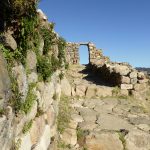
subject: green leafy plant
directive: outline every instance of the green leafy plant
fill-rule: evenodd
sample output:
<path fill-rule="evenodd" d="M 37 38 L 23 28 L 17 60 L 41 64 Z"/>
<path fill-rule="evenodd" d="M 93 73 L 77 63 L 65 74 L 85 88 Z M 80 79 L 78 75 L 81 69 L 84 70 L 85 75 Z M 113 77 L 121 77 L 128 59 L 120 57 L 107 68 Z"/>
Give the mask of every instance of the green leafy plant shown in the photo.
<path fill-rule="evenodd" d="M 31 129 L 33 122 L 33 120 L 30 121 L 26 123 L 25 124 L 22 130 L 23 134 L 25 134 Z"/>
<path fill-rule="evenodd" d="M 62 71 L 59 75 L 60 80 L 62 80 L 64 77 L 64 73 Z"/>
<path fill-rule="evenodd" d="M 2 108 L 0 108 L 0 116 L 2 116 L 5 112 L 6 111 Z"/>
<path fill-rule="evenodd" d="M 30 84 L 29 87 L 28 93 L 25 101 L 21 106 L 21 111 L 22 111 L 26 114 L 28 114 L 30 112 L 33 105 L 36 100 L 37 97 L 36 96 L 33 92 L 34 91 L 32 91 L 35 86 L 35 84 Z"/>
<path fill-rule="evenodd" d="M 51 77 L 52 73 L 52 69 L 51 62 L 50 58 L 45 56 L 42 56 L 38 58 L 37 67 L 37 71 L 40 76 L 42 79 L 42 80 L 47 81 L 48 81 L 48 78 Z"/>
<path fill-rule="evenodd" d="M 53 32 L 51 31 L 53 30 L 44 27 L 40 29 L 40 32 L 43 37 L 44 41 L 44 45 L 43 52 L 44 55 L 48 54 L 48 53 L 51 48 L 51 47 L 55 42 L 54 38 L 55 39 L 56 38 L 56 34 Z"/>
<path fill-rule="evenodd" d="M 64 38 L 60 37 L 59 36 L 58 42 L 58 46 L 59 52 L 58 56 L 60 65 L 64 64 L 63 63 L 63 62 L 66 63 L 65 54 L 66 42 Z"/>

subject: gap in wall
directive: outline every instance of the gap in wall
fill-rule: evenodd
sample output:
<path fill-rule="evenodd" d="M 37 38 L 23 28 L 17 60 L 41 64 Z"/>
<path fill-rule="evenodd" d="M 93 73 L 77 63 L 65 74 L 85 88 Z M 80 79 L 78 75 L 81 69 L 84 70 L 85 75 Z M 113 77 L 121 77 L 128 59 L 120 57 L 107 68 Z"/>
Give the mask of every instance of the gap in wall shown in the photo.
<path fill-rule="evenodd" d="M 88 47 L 83 45 L 82 44 L 79 48 L 79 54 L 80 60 L 80 64 L 88 64 L 89 62 L 89 56 Z"/>

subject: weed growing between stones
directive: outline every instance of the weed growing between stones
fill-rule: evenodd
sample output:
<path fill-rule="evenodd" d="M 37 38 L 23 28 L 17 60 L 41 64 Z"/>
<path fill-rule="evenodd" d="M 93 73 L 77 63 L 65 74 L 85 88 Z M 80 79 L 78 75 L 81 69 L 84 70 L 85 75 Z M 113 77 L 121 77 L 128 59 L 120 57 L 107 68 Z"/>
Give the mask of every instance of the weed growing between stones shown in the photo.
<path fill-rule="evenodd" d="M 35 84 L 30 84 L 29 87 L 28 93 L 25 101 L 21 106 L 21 111 L 25 113 L 26 114 L 28 114 L 31 110 L 33 105 L 37 98 L 35 94 L 33 93 L 33 89 L 35 86 Z"/>
<path fill-rule="evenodd" d="M 120 90 L 118 86 L 116 86 L 112 91 L 113 96 L 118 96 L 118 95 L 120 92 Z"/>
<path fill-rule="evenodd" d="M 81 129 L 82 128 L 77 128 L 77 132 L 76 130 L 77 134 L 77 138 L 78 144 L 81 146 L 79 147 L 83 147 L 83 150 L 86 150 L 88 148 L 84 147 L 85 143 L 85 137 L 88 133 L 89 135 L 89 132 Z"/>
<path fill-rule="evenodd" d="M 5 110 L 2 108 L 0 108 L 0 117 L 5 114 Z"/>
<path fill-rule="evenodd" d="M 50 58 L 45 56 L 40 56 L 42 57 L 38 57 L 37 66 L 37 71 L 39 76 L 39 80 L 49 81 L 48 80 L 48 78 L 51 77 L 52 73 L 51 64 Z"/>
<path fill-rule="evenodd" d="M 23 134 L 25 134 L 31 129 L 33 122 L 33 120 L 30 121 L 26 123 L 25 124 L 22 130 Z"/>
<path fill-rule="evenodd" d="M 126 150 L 126 144 L 125 137 L 124 133 L 120 132 L 118 132 L 120 141 L 121 141 L 123 146 L 123 150 Z"/>
<path fill-rule="evenodd" d="M 65 128 L 67 128 L 70 121 L 71 115 L 71 107 L 69 105 L 69 97 L 62 95 L 60 99 L 59 106 L 59 113 L 57 119 L 57 125 L 58 131 L 62 134 L 64 132 Z"/>
<path fill-rule="evenodd" d="M 63 142 L 64 141 L 59 141 L 57 144 L 58 148 L 65 149 L 71 149 L 71 147 L 68 143 L 68 145 Z"/>
<path fill-rule="evenodd" d="M 64 73 L 62 71 L 59 75 L 59 79 L 62 80 L 64 77 Z"/>

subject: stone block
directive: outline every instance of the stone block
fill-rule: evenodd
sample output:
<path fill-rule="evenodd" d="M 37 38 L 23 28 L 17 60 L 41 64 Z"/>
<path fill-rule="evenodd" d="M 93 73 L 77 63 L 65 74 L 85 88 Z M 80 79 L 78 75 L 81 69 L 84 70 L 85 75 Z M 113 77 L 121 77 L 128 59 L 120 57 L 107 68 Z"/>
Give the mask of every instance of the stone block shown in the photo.
<path fill-rule="evenodd" d="M 71 86 L 69 82 L 65 76 L 61 81 L 61 89 L 63 94 L 67 96 L 71 96 Z"/>
<path fill-rule="evenodd" d="M 133 89 L 133 85 L 131 84 L 121 84 L 121 89 L 126 90 Z"/>
<path fill-rule="evenodd" d="M 131 84 L 136 84 L 138 80 L 136 79 L 138 78 L 131 78 Z"/>
<path fill-rule="evenodd" d="M 12 36 L 11 34 L 7 33 L 3 34 L 0 38 L 0 43 L 1 43 L 6 47 L 12 50 L 16 50 L 17 48 L 17 44 L 15 40 Z"/>
<path fill-rule="evenodd" d="M 146 83 L 150 80 L 148 79 L 144 79 L 142 80 L 138 80 L 138 83 L 143 84 L 141 83 Z"/>
<path fill-rule="evenodd" d="M 86 98 L 90 98 L 95 97 L 96 93 L 96 87 L 95 86 L 93 87 L 94 86 L 90 86 L 87 88 L 86 95 L 85 94 Z"/>
<path fill-rule="evenodd" d="M 124 89 L 125 90 L 120 90 L 120 95 L 123 96 L 129 96 L 129 91 Z"/>
<path fill-rule="evenodd" d="M 87 136 L 86 135 L 85 143 L 86 141 L 86 146 L 88 150 L 123 150 L 123 146 L 121 141 L 119 140 L 119 136 L 118 134 L 108 133 L 102 133 L 100 134 L 91 134 Z"/>
<path fill-rule="evenodd" d="M 125 75 L 124 76 L 129 74 L 130 70 L 130 68 L 126 66 L 118 65 L 119 64 L 115 65 L 114 70 L 115 72 L 121 75 Z"/>
<path fill-rule="evenodd" d="M 76 95 L 82 97 L 83 95 L 84 97 L 86 92 L 87 86 L 85 85 L 76 85 Z"/>
<path fill-rule="evenodd" d="M 138 72 L 137 76 L 139 80 L 140 79 L 144 79 L 145 77 L 145 76 L 144 72 Z"/>
<path fill-rule="evenodd" d="M 125 76 L 122 76 L 121 79 L 121 83 L 124 84 L 130 84 L 130 78 Z"/>
<path fill-rule="evenodd" d="M 137 78 L 137 72 L 133 71 L 135 72 L 131 72 L 129 75 L 130 78 Z"/>
<path fill-rule="evenodd" d="M 134 86 L 134 90 L 137 91 L 142 91 L 146 89 L 147 89 L 147 87 L 146 83 L 142 83 L 144 84 L 135 84 Z"/>

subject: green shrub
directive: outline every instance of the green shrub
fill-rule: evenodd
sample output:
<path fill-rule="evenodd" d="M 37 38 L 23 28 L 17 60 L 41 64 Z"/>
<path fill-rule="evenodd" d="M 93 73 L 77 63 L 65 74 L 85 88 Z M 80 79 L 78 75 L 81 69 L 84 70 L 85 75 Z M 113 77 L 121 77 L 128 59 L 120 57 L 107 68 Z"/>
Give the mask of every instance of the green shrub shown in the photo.
<path fill-rule="evenodd" d="M 37 67 L 37 71 L 39 75 L 42 79 L 42 80 L 47 81 L 48 81 L 48 78 L 51 77 L 53 71 L 52 70 L 51 61 L 49 57 L 45 56 L 40 56 L 42 57 L 38 57 Z"/>
<path fill-rule="evenodd" d="M 60 66 L 58 58 L 56 58 L 53 54 L 51 57 L 52 70 L 53 72 L 60 68 Z"/>
<path fill-rule="evenodd" d="M 60 37 L 58 40 L 58 44 L 59 54 L 58 52 L 59 64 L 62 65 L 64 63 L 66 63 L 65 54 L 66 42 L 64 38 Z"/>
<path fill-rule="evenodd" d="M 56 38 L 56 34 L 49 29 L 44 27 L 40 29 L 40 32 L 43 37 L 44 41 L 44 45 L 43 52 L 44 55 L 48 54 L 48 53 L 51 48 L 51 47 L 55 42 L 54 38 L 55 39 Z"/>

